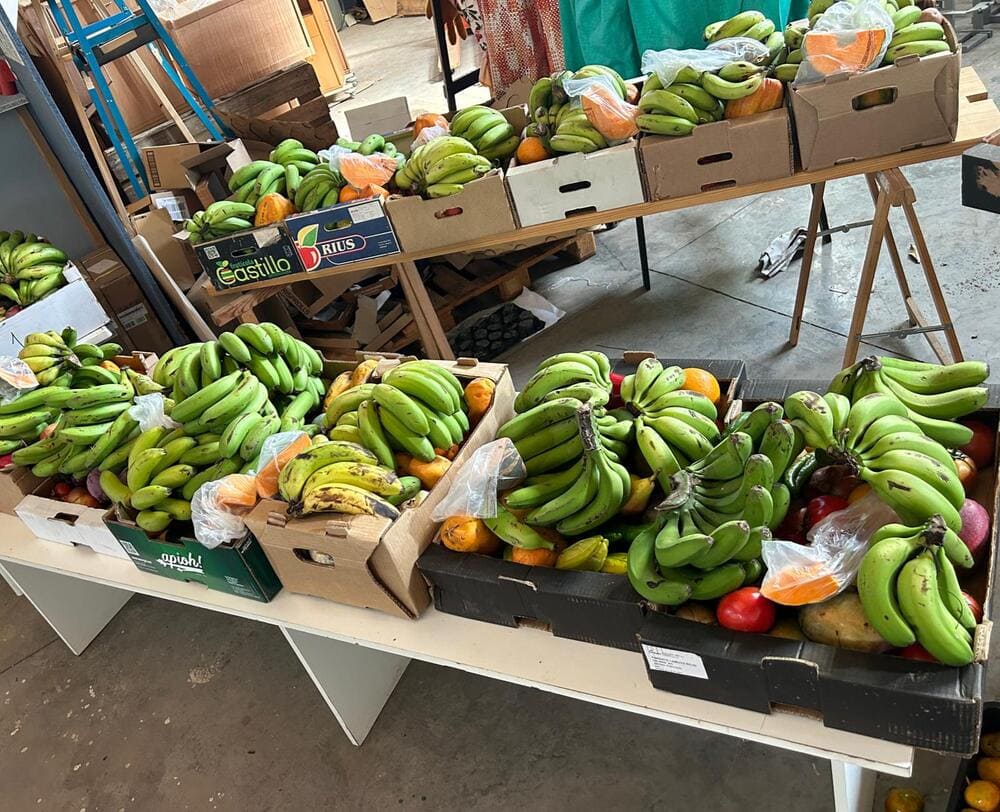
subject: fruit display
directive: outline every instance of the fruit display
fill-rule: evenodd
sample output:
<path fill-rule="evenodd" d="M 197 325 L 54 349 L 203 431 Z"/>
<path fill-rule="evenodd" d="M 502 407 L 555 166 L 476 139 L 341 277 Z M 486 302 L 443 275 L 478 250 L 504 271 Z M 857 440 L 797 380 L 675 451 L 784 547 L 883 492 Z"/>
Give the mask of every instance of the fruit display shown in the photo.
<path fill-rule="evenodd" d="M 346 149 L 361 155 L 382 155 L 393 159 L 400 163 L 405 160 L 393 142 L 386 140 L 384 136 L 377 134 L 373 134 L 360 141 L 354 141 L 341 137 L 337 139 L 336 146 Z"/>
<path fill-rule="evenodd" d="M 407 162 L 396 171 L 394 178 L 396 186 L 405 191 L 412 191 L 428 198 L 442 198 L 462 192 L 464 184 L 474 181 L 489 172 L 493 167 L 490 159 L 477 153 L 476 147 L 464 138 L 450 135 L 436 138 L 415 148 Z"/>
<path fill-rule="evenodd" d="M 977 361 L 965 361 L 945 366 L 896 358 L 874 356 L 862 360 L 838 373 L 830 385 L 830 390 L 846 396 L 854 402 L 868 394 L 881 393 L 896 400 L 904 406 L 903 415 L 917 425 L 924 434 L 949 448 L 960 448 L 973 440 L 972 429 L 954 421 L 982 408 L 987 401 L 988 391 L 982 384 L 989 375 L 989 364 Z"/>
<path fill-rule="evenodd" d="M 493 390 L 492 381 L 476 378 L 463 389 L 460 380 L 447 369 L 428 361 L 409 361 L 397 365 L 375 380 L 377 361 L 370 360 L 340 374 L 330 385 L 325 398 L 323 418 L 328 434 L 314 437 L 312 446 L 293 458 L 282 468 L 278 480 L 278 496 L 288 503 L 288 516 L 296 517 L 329 512 L 396 519 L 402 509 L 419 504 L 425 494 L 446 474 L 472 426 L 489 407 Z"/>
<path fill-rule="evenodd" d="M 472 144 L 479 155 L 492 161 L 506 161 L 516 151 L 521 139 L 513 127 L 499 111 L 482 106 L 475 106 L 458 111 L 450 123 L 450 135 L 463 138 Z"/>
<path fill-rule="evenodd" d="M 64 252 L 43 238 L 17 230 L 13 232 L 0 231 L 0 299 L 10 302 L 5 307 L 5 316 L 12 316 L 20 309 L 40 300 L 65 284 L 64 270 L 68 258 Z"/>
<path fill-rule="evenodd" d="M 600 65 L 588 65 L 575 72 L 563 71 L 538 79 L 530 91 L 528 103 L 528 114 L 531 122 L 524 132 L 525 138 L 534 137 L 539 138 L 548 154 L 573 153 L 588 153 L 605 148 L 609 145 L 607 140 L 588 117 L 588 113 L 581 107 L 572 105 L 564 85 L 567 80 L 579 80 L 603 76 L 608 78 L 620 99 L 626 99 L 628 92 L 626 84 L 620 75 L 611 68 Z"/>
<path fill-rule="evenodd" d="M 190 237 L 192 244 L 213 240 L 252 228 L 256 210 L 255 205 L 246 202 L 231 200 L 213 202 L 205 210 L 196 212 L 191 218 L 185 221 L 184 226 Z"/>

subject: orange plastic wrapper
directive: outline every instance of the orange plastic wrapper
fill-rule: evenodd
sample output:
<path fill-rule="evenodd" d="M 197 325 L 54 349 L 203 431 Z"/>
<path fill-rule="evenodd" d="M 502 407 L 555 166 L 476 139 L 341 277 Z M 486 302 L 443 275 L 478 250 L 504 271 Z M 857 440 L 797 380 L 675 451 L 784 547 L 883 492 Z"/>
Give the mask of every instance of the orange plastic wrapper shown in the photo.
<path fill-rule="evenodd" d="M 581 95 L 581 104 L 589 122 L 610 142 L 623 142 L 639 133 L 636 119 L 640 113 L 640 109 L 624 100 L 606 83 L 595 81 Z"/>
<path fill-rule="evenodd" d="M 339 159 L 339 171 L 348 184 L 358 189 L 363 189 L 369 186 L 385 186 L 395 173 L 397 168 L 397 163 L 393 158 L 379 154 L 363 155 L 353 153 L 342 155 Z"/>
<path fill-rule="evenodd" d="M 256 476 L 256 494 L 261 498 L 270 498 L 278 493 L 278 478 L 283 467 L 291 460 L 312 446 L 310 438 L 302 432 L 289 444 L 276 454 L 269 457 L 262 465 Z"/>
<path fill-rule="evenodd" d="M 823 601 L 836 595 L 841 590 L 841 579 L 821 562 L 815 562 L 811 564 L 797 565 L 792 564 L 778 571 L 769 571 L 761 589 L 761 594 L 777 603 L 788 606 L 799 606 Z"/>

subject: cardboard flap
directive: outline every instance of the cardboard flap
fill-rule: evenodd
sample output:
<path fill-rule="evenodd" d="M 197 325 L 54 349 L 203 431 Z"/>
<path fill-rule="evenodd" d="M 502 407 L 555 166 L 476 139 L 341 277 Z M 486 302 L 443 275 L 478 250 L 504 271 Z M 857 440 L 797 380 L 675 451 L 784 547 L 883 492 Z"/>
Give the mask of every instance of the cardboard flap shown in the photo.
<path fill-rule="evenodd" d="M 291 550 L 317 551 L 332 557 L 343 567 L 367 568 L 367 562 L 380 543 L 382 535 L 391 524 L 388 519 L 366 516 L 345 517 L 339 514 L 318 514 L 292 520 L 285 515 L 285 503 L 271 501 L 268 507 L 264 525 L 258 529 L 251 527 L 257 535 L 269 545 Z M 269 532 L 269 528 L 275 528 L 282 532 Z"/>

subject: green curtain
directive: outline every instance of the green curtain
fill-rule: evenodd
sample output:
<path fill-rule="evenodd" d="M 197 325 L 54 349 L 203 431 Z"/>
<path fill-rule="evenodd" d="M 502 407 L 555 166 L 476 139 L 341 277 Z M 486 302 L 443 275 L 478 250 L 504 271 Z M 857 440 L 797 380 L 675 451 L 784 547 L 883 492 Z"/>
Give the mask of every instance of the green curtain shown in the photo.
<path fill-rule="evenodd" d="M 804 18 L 809 0 L 559 0 L 566 68 L 574 71 L 586 64 L 603 64 L 613 68 L 627 78 L 639 75 L 641 54 L 647 50 L 700 48 L 704 46 L 703 30 L 709 23 L 730 17 L 742 11 L 754 9 L 763 11 L 781 30 L 789 21 Z"/>

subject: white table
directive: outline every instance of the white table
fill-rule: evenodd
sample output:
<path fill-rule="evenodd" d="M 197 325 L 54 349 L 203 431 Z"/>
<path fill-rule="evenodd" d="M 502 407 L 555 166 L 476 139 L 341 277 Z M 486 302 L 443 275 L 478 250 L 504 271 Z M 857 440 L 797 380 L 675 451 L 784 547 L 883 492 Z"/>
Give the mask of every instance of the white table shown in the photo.
<path fill-rule="evenodd" d="M 414 622 L 283 591 L 270 603 L 264 604 L 141 572 L 129 561 L 99 555 L 86 548 L 72 548 L 35 538 L 19 519 L 0 514 L 0 565 L 74 653 L 80 654 L 135 592 L 278 626 L 350 740 L 361 745 L 410 660 L 417 659 L 624 710 L 831 760 L 836 812 L 871 812 L 876 771 L 904 777 L 911 774 L 914 753 L 911 747 L 824 727 L 819 720 L 787 713 L 762 714 L 656 690 L 649 684 L 641 655 L 559 638 L 541 630 L 505 628 L 430 611 Z"/>

